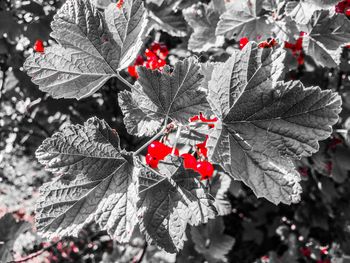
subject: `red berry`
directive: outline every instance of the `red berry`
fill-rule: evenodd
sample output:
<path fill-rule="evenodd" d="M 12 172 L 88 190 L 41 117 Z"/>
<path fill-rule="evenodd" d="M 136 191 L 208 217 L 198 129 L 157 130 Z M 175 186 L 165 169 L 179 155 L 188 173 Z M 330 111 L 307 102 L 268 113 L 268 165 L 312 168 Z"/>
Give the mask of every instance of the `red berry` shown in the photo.
<path fill-rule="evenodd" d="M 160 50 L 159 57 L 164 60 L 165 60 L 169 53 L 169 52 L 168 48 L 164 45 L 161 45 Z"/>
<path fill-rule="evenodd" d="M 206 161 L 199 161 L 196 166 L 196 170 L 201 176 L 201 180 L 205 180 L 211 178 L 214 172 L 214 168 L 212 164 L 210 162 Z"/>
<path fill-rule="evenodd" d="M 350 8 L 347 8 L 345 11 L 345 14 L 348 18 L 350 15 Z"/>
<path fill-rule="evenodd" d="M 199 120 L 201 118 L 197 115 L 194 116 L 189 119 L 190 122 L 194 122 Z"/>
<path fill-rule="evenodd" d="M 156 168 L 158 167 L 159 159 L 158 159 L 150 154 L 149 152 L 146 156 L 146 162 L 150 167 L 155 169 Z"/>
<path fill-rule="evenodd" d="M 146 56 L 148 61 L 150 60 L 157 59 L 157 58 L 156 54 L 151 51 L 150 49 L 146 49 L 145 52 L 145 56 Z"/>
<path fill-rule="evenodd" d="M 159 43 L 157 42 L 153 42 L 150 47 L 151 50 L 155 53 L 157 53 L 160 49 L 161 47 Z"/>
<path fill-rule="evenodd" d="M 117 4 L 117 8 L 120 9 L 121 9 L 124 3 L 124 0 L 118 0 Z"/>
<path fill-rule="evenodd" d="M 303 65 L 304 63 L 304 54 L 302 53 L 300 53 L 297 59 L 298 65 Z"/>
<path fill-rule="evenodd" d="M 152 59 L 149 64 L 150 65 L 150 69 L 154 70 L 158 68 L 159 66 L 157 59 Z"/>
<path fill-rule="evenodd" d="M 138 55 L 135 61 L 134 65 L 143 65 L 144 61 L 143 57 L 140 55 Z"/>
<path fill-rule="evenodd" d="M 242 38 L 241 37 L 239 44 L 240 49 L 243 49 L 244 48 L 247 43 L 248 45 L 249 39 L 246 37 Z"/>
<path fill-rule="evenodd" d="M 204 142 L 197 144 L 196 143 L 197 150 L 198 148 L 198 153 L 202 155 L 207 158 L 207 154 L 208 150 L 207 151 L 206 145 L 208 138 L 208 136 L 206 136 L 206 138 Z"/>
<path fill-rule="evenodd" d="M 196 170 L 197 162 L 196 158 L 192 155 L 188 153 L 184 153 L 186 154 L 182 154 L 181 156 L 184 160 L 184 167 L 187 169 L 191 169 Z"/>
<path fill-rule="evenodd" d="M 33 49 L 37 52 L 43 53 L 44 52 L 44 48 L 43 41 L 41 40 L 37 40 L 34 45 Z"/>
<path fill-rule="evenodd" d="M 302 254 L 306 257 L 310 257 L 311 255 L 311 249 L 307 247 L 304 247 L 300 248 L 301 255 Z"/>
<path fill-rule="evenodd" d="M 158 59 L 158 62 L 159 68 L 164 67 L 166 65 L 166 61 L 162 59 Z"/>
<path fill-rule="evenodd" d="M 167 155 L 171 153 L 171 148 L 167 146 L 161 142 L 157 141 L 153 141 L 148 147 L 148 154 L 149 154 L 154 157 L 160 160 L 164 159 Z"/>
<path fill-rule="evenodd" d="M 131 76 L 137 78 L 138 78 L 138 73 L 137 75 L 136 67 L 134 66 L 129 66 L 128 68 L 128 72 L 130 75 Z"/>
<path fill-rule="evenodd" d="M 143 66 L 147 67 L 145 68 L 150 68 L 150 64 L 149 61 L 145 61 L 147 62 L 144 62 Z"/>

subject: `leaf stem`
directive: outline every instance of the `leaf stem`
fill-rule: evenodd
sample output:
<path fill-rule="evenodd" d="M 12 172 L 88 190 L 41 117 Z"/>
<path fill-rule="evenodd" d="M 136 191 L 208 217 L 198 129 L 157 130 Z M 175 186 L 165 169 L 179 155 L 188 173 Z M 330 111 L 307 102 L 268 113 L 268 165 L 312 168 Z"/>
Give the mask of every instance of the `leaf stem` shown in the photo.
<path fill-rule="evenodd" d="M 171 154 L 174 155 L 176 148 L 178 140 L 179 139 L 182 127 L 183 126 L 179 125 L 177 130 L 174 144 L 172 150 Z"/>
<path fill-rule="evenodd" d="M 143 150 L 156 139 L 164 133 L 164 132 L 167 128 L 167 124 L 165 123 L 164 127 L 162 128 L 160 132 L 159 132 L 155 135 L 147 142 L 143 145 L 137 150 L 132 154 L 135 156 L 137 155 Z"/>
<path fill-rule="evenodd" d="M 136 90 L 135 86 L 133 85 L 125 79 L 120 75 L 119 71 L 117 71 L 115 76 L 122 82 L 132 90 Z"/>

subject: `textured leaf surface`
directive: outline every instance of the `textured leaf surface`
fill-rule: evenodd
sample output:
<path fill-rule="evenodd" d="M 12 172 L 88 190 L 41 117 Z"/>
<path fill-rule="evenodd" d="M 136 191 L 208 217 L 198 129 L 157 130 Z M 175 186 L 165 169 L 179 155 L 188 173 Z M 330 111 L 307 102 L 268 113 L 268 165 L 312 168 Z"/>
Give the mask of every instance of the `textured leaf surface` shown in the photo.
<path fill-rule="evenodd" d="M 316 87 L 306 88 L 299 82 L 276 82 L 281 74 L 283 67 L 284 52 L 280 50 L 259 49 L 255 43 L 246 46 L 242 52 L 237 52 L 224 64 L 215 67 L 209 86 L 209 93 L 208 98 L 214 112 L 221 119 L 216 125 L 209 139 L 208 144 L 210 159 L 219 164 L 236 179 L 241 180 L 251 188 L 258 197 L 264 197 L 276 204 L 282 202 L 287 204 L 298 201 L 301 190 L 299 183 L 299 174 L 295 171 L 292 159 L 310 155 L 318 150 L 318 140 L 326 139 L 332 131 L 331 126 L 337 121 L 341 103 L 339 96 L 329 91 L 322 91 Z"/>
<path fill-rule="evenodd" d="M 96 118 L 91 118 L 83 126 L 77 125 L 68 127 L 62 132 L 56 133 L 50 138 L 46 139 L 36 152 L 36 156 L 41 163 L 46 165 L 46 169 L 61 176 L 53 181 L 42 186 L 40 198 L 37 205 L 37 224 L 39 231 L 50 237 L 56 236 L 75 235 L 87 224 L 93 221 L 97 222 L 102 229 L 106 230 L 117 240 L 121 242 L 127 242 L 131 235 L 136 220 L 134 207 L 136 194 L 133 177 L 136 172 L 128 154 L 120 149 L 118 135 L 103 121 Z"/>
<path fill-rule="evenodd" d="M 31 229 L 31 225 L 27 222 L 23 221 L 17 222 L 15 218 L 14 218 L 12 214 L 9 213 L 4 215 L 4 216 L 0 218 L 0 262 L 9 262 L 13 260 L 13 247 L 15 242 L 19 235 L 30 229 Z"/>
<path fill-rule="evenodd" d="M 215 218 L 216 212 L 213 199 L 208 193 L 206 189 L 199 179 L 199 175 L 192 170 L 185 169 L 179 160 L 174 160 L 174 165 L 170 155 L 164 162 L 160 162 L 159 167 L 159 171 L 162 176 L 158 175 L 143 167 L 139 176 L 139 187 L 138 216 L 141 218 L 140 225 L 141 230 L 145 233 L 148 240 L 153 241 L 160 247 L 171 253 L 177 252 L 181 249 L 186 238 L 185 232 L 187 224 L 194 225 L 208 222 L 208 219 Z"/>
<path fill-rule="evenodd" d="M 218 172 L 218 169 L 216 168 L 217 172 L 216 172 L 215 176 L 213 176 L 211 183 L 210 191 L 211 195 L 215 198 L 215 205 L 219 216 L 223 216 L 226 215 L 231 214 L 232 210 L 232 206 L 227 194 L 231 186 L 232 179 L 227 175 L 221 172 Z"/>
<path fill-rule="evenodd" d="M 208 262 L 227 262 L 226 256 L 233 246 L 236 240 L 232 237 L 224 234 L 225 227 L 224 222 L 222 217 L 218 217 L 214 220 L 211 220 L 205 225 L 195 227 L 191 227 L 191 236 L 194 243 L 196 251 L 204 256 Z"/>
<path fill-rule="evenodd" d="M 313 57 L 317 63 L 325 67 L 335 67 L 340 64 L 341 47 L 350 42 L 350 21 L 343 15 L 330 15 L 329 11 L 326 10 L 322 11 L 317 11 L 314 13 L 309 25 L 307 25 L 308 31 L 308 35 L 303 38 L 303 46 L 307 54 Z"/>
<path fill-rule="evenodd" d="M 254 8 L 249 8 L 247 4 L 240 4 L 233 2 L 231 5 L 231 3 L 226 6 L 227 10 L 220 16 L 220 20 L 217 27 L 216 32 L 217 35 L 225 35 L 226 38 L 230 39 L 234 39 L 238 40 L 243 37 L 247 37 L 252 40 L 256 40 L 259 38 L 265 39 L 271 36 L 271 31 L 273 27 L 272 23 L 268 21 L 266 16 L 259 16 L 259 5 L 254 5 Z"/>
<path fill-rule="evenodd" d="M 143 43 L 143 39 L 146 32 L 147 31 L 146 26 L 148 21 L 144 6 L 142 0 L 124 0 L 123 4 L 121 9 L 117 8 L 115 4 L 110 4 L 105 12 L 106 20 L 109 29 L 112 34 L 115 41 L 118 45 L 118 52 L 120 55 L 119 68 L 124 68 L 130 65 L 137 55 Z"/>
<path fill-rule="evenodd" d="M 183 10 L 183 14 L 185 19 L 192 28 L 194 32 L 191 34 L 188 45 L 188 49 L 198 52 L 206 51 L 211 47 L 215 46 L 216 41 L 216 37 L 215 32 L 217 24 L 219 20 L 219 14 L 214 8 L 212 4 L 208 5 L 201 3 L 192 6 L 187 9 Z"/>
<path fill-rule="evenodd" d="M 286 14 L 288 15 L 299 24 L 307 24 L 310 20 L 314 12 L 318 10 L 325 9 L 329 8 L 333 6 L 338 2 L 340 1 L 337 0 L 302 0 L 298 1 L 291 1 L 286 4 Z"/>
<path fill-rule="evenodd" d="M 109 20 L 108 27 L 103 16 L 89 0 L 67 0 L 55 16 L 51 26 L 53 31 L 51 35 L 59 44 L 45 49 L 45 53 L 35 53 L 27 58 L 24 67 L 34 83 L 38 85 L 40 89 L 48 93 L 55 98 L 75 98 L 80 99 L 91 95 L 104 85 L 107 80 L 116 75 L 116 70 L 127 65 L 133 59 L 141 45 L 141 36 L 144 31 L 145 17 L 144 10 L 141 1 L 126 0 L 122 10 L 115 7 L 115 12 L 107 11 Z M 119 38 L 115 37 L 117 33 L 121 34 Z M 113 34 L 109 30 L 113 30 Z"/>
<path fill-rule="evenodd" d="M 155 71 L 142 67 L 138 68 L 139 78 L 135 85 L 135 89 L 131 92 L 126 91 L 119 93 L 119 104 L 125 116 L 124 121 L 129 133 L 140 136 L 151 136 L 159 129 L 162 122 L 169 118 L 184 124 L 187 123 L 189 118 L 207 109 L 208 105 L 205 92 L 199 89 L 203 77 L 200 73 L 200 68 L 195 59 L 189 58 L 176 64 L 173 72 L 170 73 L 170 69 L 167 65 L 163 70 L 163 72 Z"/>

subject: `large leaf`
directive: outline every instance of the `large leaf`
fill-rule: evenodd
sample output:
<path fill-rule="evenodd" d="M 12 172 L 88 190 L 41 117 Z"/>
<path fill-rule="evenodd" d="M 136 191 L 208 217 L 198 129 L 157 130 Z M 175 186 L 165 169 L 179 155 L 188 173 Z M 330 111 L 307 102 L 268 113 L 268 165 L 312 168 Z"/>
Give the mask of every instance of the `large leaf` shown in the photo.
<path fill-rule="evenodd" d="M 54 31 L 50 34 L 59 44 L 45 49 L 45 53 L 35 53 L 28 57 L 24 66 L 32 80 L 42 90 L 47 92 L 55 98 L 75 98 L 80 99 L 89 96 L 98 90 L 107 80 L 116 75 L 116 70 L 127 66 L 137 53 L 144 29 L 145 19 L 144 9 L 140 0 L 126 0 L 122 9 L 118 9 L 113 3 L 106 12 L 110 22 L 107 26 L 103 16 L 89 0 L 67 0 L 55 16 L 51 26 Z M 119 33 L 121 38 L 117 38 L 115 33 Z M 110 11 L 113 5 L 115 12 Z M 109 30 L 113 29 L 113 35 Z"/>
<path fill-rule="evenodd" d="M 76 235 L 87 224 L 93 221 L 97 222 L 101 228 L 105 230 L 117 240 L 121 242 L 128 242 L 136 221 L 134 209 L 136 193 L 133 177 L 137 171 L 134 167 L 132 159 L 128 154 L 120 149 L 118 134 L 103 121 L 96 118 L 91 118 L 83 125 L 73 125 L 45 140 L 35 153 L 41 163 L 46 165 L 46 169 L 59 175 L 55 180 L 42 186 L 40 198 L 37 205 L 37 225 L 39 230 L 49 237 L 69 235 Z"/>
<path fill-rule="evenodd" d="M 185 169 L 179 159 L 173 161 L 170 156 L 163 162 L 159 162 L 159 175 L 143 167 L 139 176 L 139 187 L 138 216 L 142 219 L 140 222 L 140 228 L 146 235 L 148 241 L 153 241 L 160 247 L 171 253 L 177 252 L 181 249 L 186 238 L 185 232 L 187 224 L 194 225 L 208 222 L 209 219 L 216 217 L 216 210 L 214 204 L 214 199 L 209 195 L 207 190 L 199 179 L 199 175 L 192 170 Z"/>
<path fill-rule="evenodd" d="M 191 34 L 188 45 L 188 49 L 198 52 L 206 51 L 211 47 L 215 46 L 216 41 L 216 37 L 215 32 L 217 24 L 219 20 L 219 13 L 215 10 L 213 5 L 208 5 L 201 3 L 199 3 L 184 10 L 183 11 L 184 18 L 193 29 L 194 32 Z"/>
<path fill-rule="evenodd" d="M 195 227 L 191 227 L 191 236 L 197 252 L 204 256 L 207 261 L 212 263 L 217 262 L 227 262 L 226 256 L 233 246 L 235 242 L 234 238 L 228 235 L 224 234 L 225 227 L 224 222 L 222 217 L 219 217 L 214 220 L 210 220 L 207 224 Z"/>
<path fill-rule="evenodd" d="M 235 2 L 231 3 L 226 6 L 227 10 L 220 16 L 220 20 L 217 27 L 216 32 L 217 35 L 225 35 L 226 38 L 230 39 L 234 39 L 238 40 L 243 37 L 247 37 L 252 40 L 256 40 L 261 38 L 264 39 L 271 37 L 271 31 L 273 27 L 273 23 L 269 22 L 267 16 L 263 15 L 260 16 L 261 7 L 257 3 L 251 9 L 247 1 L 240 5 Z"/>
<path fill-rule="evenodd" d="M 329 11 L 323 10 L 325 11 L 316 11 L 307 27 L 307 35 L 303 39 L 303 47 L 308 55 L 314 58 L 317 63 L 325 67 L 335 67 L 339 65 L 342 46 L 350 42 L 350 22 L 346 16 L 333 14 L 331 16 Z"/>
<path fill-rule="evenodd" d="M 288 15 L 299 24 L 307 24 L 310 20 L 314 12 L 318 10 L 325 9 L 329 8 L 335 5 L 340 0 L 302 0 L 298 1 L 291 1 L 287 3 L 285 8 L 286 12 L 287 16 Z"/>
<path fill-rule="evenodd" d="M 0 218 L 0 262 L 9 262 L 13 260 L 13 247 L 15 242 L 19 235 L 27 231 L 31 228 L 31 226 L 28 222 L 22 221 L 17 222 L 13 215 L 8 213 L 4 215 L 4 216 Z"/>
<path fill-rule="evenodd" d="M 318 140 L 326 139 L 330 134 L 332 130 L 331 126 L 337 121 L 341 103 L 340 97 L 330 91 L 321 91 L 318 87 L 304 88 L 300 82 L 276 82 L 280 76 L 283 69 L 282 62 L 285 54 L 282 50 L 260 49 L 253 43 L 246 46 L 243 51 L 234 53 L 226 63 L 215 67 L 209 85 L 209 93 L 208 98 L 214 112 L 218 116 L 219 120 L 209 138 L 208 144 L 210 159 L 219 164 L 234 178 L 242 181 L 251 188 L 258 197 L 264 197 L 276 204 L 282 202 L 287 204 L 298 201 L 301 190 L 299 183 L 300 178 L 294 167 L 292 159 L 310 155 L 318 150 Z"/>
<path fill-rule="evenodd" d="M 200 73 L 200 67 L 195 59 L 191 58 L 176 63 L 174 70 L 170 73 L 170 67 L 164 67 L 163 72 L 150 70 L 144 67 L 138 67 L 139 78 L 135 85 L 135 89 L 132 92 L 126 91 L 119 93 L 119 104 L 125 116 L 124 122 L 129 133 L 138 136 L 151 136 L 158 130 L 163 122 L 169 118 L 184 124 L 187 123 L 189 118 L 208 108 L 205 92 L 199 89 L 200 84 L 203 77 Z"/>

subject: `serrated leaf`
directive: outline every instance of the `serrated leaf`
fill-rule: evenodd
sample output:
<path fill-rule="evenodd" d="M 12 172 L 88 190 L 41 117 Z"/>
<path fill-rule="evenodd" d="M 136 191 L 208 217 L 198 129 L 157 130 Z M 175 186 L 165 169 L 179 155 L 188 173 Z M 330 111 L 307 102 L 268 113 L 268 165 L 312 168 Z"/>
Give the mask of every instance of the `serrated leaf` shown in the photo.
<path fill-rule="evenodd" d="M 27 222 L 25 221 L 21 221 L 17 222 L 13 216 L 13 215 L 9 213 L 4 215 L 4 216 L 0 218 L 0 262 L 9 262 L 13 260 L 13 256 L 12 253 L 14 244 L 19 235 L 30 229 L 31 229 L 31 225 Z"/>
<path fill-rule="evenodd" d="M 199 3 L 184 10 L 183 11 L 184 18 L 193 29 L 194 32 L 191 34 L 187 48 L 195 52 L 199 52 L 206 51 L 212 47 L 214 47 L 216 42 L 216 37 L 215 32 L 217 24 L 219 20 L 219 13 L 215 10 L 213 5 L 208 5 L 201 3 Z"/>
<path fill-rule="evenodd" d="M 165 66 L 163 72 L 150 70 L 144 67 L 138 67 L 139 78 L 135 85 L 135 89 L 131 92 L 125 91 L 120 93 L 118 98 L 119 104 L 125 116 L 124 121 L 129 133 L 134 135 L 141 136 L 145 135 L 148 136 L 155 134 L 163 122 L 169 118 L 180 123 L 184 124 L 188 123 L 188 119 L 202 111 L 206 110 L 208 106 L 206 99 L 206 93 L 199 89 L 200 84 L 203 77 L 200 73 L 200 67 L 195 59 L 191 58 L 176 63 L 174 70 L 170 73 L 170 67 Z"/>
<path fill-rule="evenodd" d="M 139 51 L 143 44 L 143 41 L 145 34 L 147 31 L 146 27 L 148 23 L 147 16 L 142 0 L 124 0 L 123 4 L 121 9 L 117 8 L 115 4 L 110 4 L 105 11 L 105 15 L 108 28 L 112 34 L 115 41 L 118 45 L 120 55 L 119 68 L 121 69 L 126 67 L 130 65 L 136 57 Z"/>
<path fill-rule="evenodd" d="M 44 184 L 41 188 L 40 198 L 37 205 L 37 226 L 40 232 L 49 237 L 70 235 L 77 235 L 82 228 L 87 224 L 94 221 L 100 225 L 101 229 L 105 230 L 119 242 L 128 242 L 137 221 L 135 217 L 135 206 L 136 189 L 134 183 L 134 174 L 138 172 L 133 165 L 132 158 L 125 152 L 120 149 L 119 138 L 116 132 L 109 127 L 107 123 L 96 118 L 91 118 L 83 125 L 72 125 L 45 140 L 35 153 L 41 163 L 46 165 L 46 169 L 61 176 L 49 183 Z"/>
<path fill-rule="evenodd" d="M 199 175 L 192 170 L 185 169 L 179 159 L 173 160 L 170 156 L 159 163 L 159 175 L 146 168 L 141 169 L 139 177 L 139 189 L 138 214 L 140 221 L 140 230 L 145 233 L 148 241 L 154 242 L 160 247 L 171 253 L 177 252 L 181 249 L 186 238 L 185 232 L 187 224 L 194 225 L 208 222 L 208 219 L 216 217 L 216 211 L 213 198 L 208 193 L 206 189 L 199 179 Z"/>
<path fill-rule="evenodd" d="M 225 226 L 222 217 L 218 217 L 214 220 L 210 220 L 206 225 L 202 225 L 195 227 L 191 227 L 191 236 L 197 252 L 204 256 L 206 260 L 210 263 L 217 262 L 227 262 L 226 256 L 233 246 L 235 242 L 234 238 L 225 234 L 224 233 Z"/>
<path fill-rule="evenodd" d="M 299 1 L 291 1 L 286 4 L 285 10 L 286 14 L 292 18 L 295 21 L 300 24 L 307 24 L 310 20 L 312 16 L 315 11 L 329 8 L 335 5 L 340 0 L 301 0 Z"/>
<path fill-rule="evenodd" d="M 295 171 L 292 159 L 311 155 L 318 150 L 318 140 L 326 139 L 332 131 L 331 125 L 336 123 L 340 111 L 341 101 L 338 95 L 328 90 L 322 91 L 317 87 L 306 88 L 299 82 L 276 82 L 282 73 L 285 52 L 280 49 L 258 49 L 257 44 L 253 43 L 246 46 L 243 51 L 234 53 L 226 63 L 215 67 L 209 86 L 208 100 L 214 112 L 218 116 L 219 120 L 209 138 L 207 145 L 209 149 L 209 158 L 214 162 L 219 164 L 234 178 L 242 181 L 251 188 L 258 197 L 264 197 L 276 204 L 280 202 L 289 204 L 298 201 L 301 190 L 299 183 L 299 174 Z"/>
<path fill-rule="evenodd" d="M 330 13 L 327 9 L 323 11 L 316 11 L 307 27 L 307 35 L 303 39 L 303 47 L 308 55 L 314 58 L 318 64 L 324 67 L 335 67 L 339 65 L 342 46 L 350 42 L 350 22 L 345 15 L 330 15 Z"/>
<path fill-rule="evenodd" d="M 216 35 L 225 35 L 226 38 L 230 39 L 234 39 L 238 40 L 243 37 L 247 37 L 252 40 L 262 39 L 266 39 L 271 37 L 271 31 L 273 28 L 273 23 L 270 21 L 268 21 L 268 17 L 264 15 L 260 16 L 257 12 L 256 8 L 249 8 L 248 2 L 240 7 L 237 3 L 230 3 L 226 6 L 227 10 L 220 16 L 220 20 L 218 23 L 216 31 Z"/>
<path fill-rule="evenodd" d="M 38 85 L 40 89 L 48 93 L 55 98 L 74 98 L 81 99 L 89 96 L 95 92 L 105 84 L 107 80 L 117 75 L 116 70 L 127 66 L 127 65 L 137 53 L 137 49 L 140 48 L 140 38 L 144 30 L 145 16 L 141 1 L 125 0 L 125 6 L 121 10 L 115 7 L 113 24 L 116 26 L 127 26 L 126 32 L 119 28 L 113 30 L 121 33 L 121 38 L 115 41 L 112 34 L 109 30 L 113 28 L 110 22 L 108 28 L 103 16 L 94 5 L 91 4 L 89 0 L 68 0 L 57 13 L 51 25 L 53 31 L 50 35 L 59 43 L 45 49 L 45 53 L 35 53 L 28 57 L 24 65 L 24 67 L 34 83 Z M 135 43 L 131 44 L 130 38 L 136 39 Z M 133 15 L 137 15 L 136 19 Z"/>

